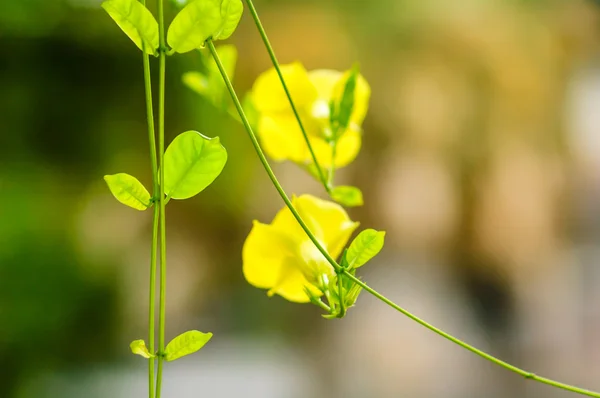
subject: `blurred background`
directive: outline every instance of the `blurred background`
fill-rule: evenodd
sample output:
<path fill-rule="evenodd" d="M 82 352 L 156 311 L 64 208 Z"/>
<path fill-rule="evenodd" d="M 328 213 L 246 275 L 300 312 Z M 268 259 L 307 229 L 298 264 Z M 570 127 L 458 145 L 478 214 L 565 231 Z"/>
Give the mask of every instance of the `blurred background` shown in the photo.
<path fill-rule="evenodd" d="M 361 186 L 367 204 L 349 213 L 364 226 L 388 231 L 385 250 L 360 273 L 368 283 L 409 310 L 465 340 L 529 371 L 600 391 L 600 4 L 589 0 L 256 0 L 256 5 L 282 64 L 300 60 L 309 68 L 349 69 L 356 60 L 373 90 L 370 111 L 365 122 L 363 150 L 355 162 L 340 173 L 339 182 Z M 147 335 L 147 294 L 151 212 L 137 212 L 114 201 L 101 177 L 125 171 L 151 185 L 140 52 L 99 7 L 100 0 L 0 0 L 0 398 L 146 397 L 146 361 L 129 353 L 128 342 Z M 241 273 L 241 247 L 254 219 L 269 223 L 282 204 L 263 171 L 240 124 L 183 85 L 181 75 L 202 65 L 199 53 L 168 58 L 166 128 L 168 142 L 179 133 L 193 128 L 209 136 L 219 135 L 229 154 L 228 166 L 212 186 L 191 201 L 173 202 L 168 207 L 168 253 L 167 340 L 189 328 L 215 332 L 213 340 L 199 353 L 166 366 L 164 397 L 384 397 L 571 397 L 568 393 L 524 380 L 440 338 L 364 293 L 345 320 L 325 321 L 316 307 L 290 303 L 247 285 Z M 271 65 L 247 11 L 231 41 L 240 50 L 235 83 L 241 94 Z M 324 195 L 318 184 L 291 163 L 274 165 L 289 193 Z M 178 9 L 169 3 L 166 8 L 168 21 Z"/>

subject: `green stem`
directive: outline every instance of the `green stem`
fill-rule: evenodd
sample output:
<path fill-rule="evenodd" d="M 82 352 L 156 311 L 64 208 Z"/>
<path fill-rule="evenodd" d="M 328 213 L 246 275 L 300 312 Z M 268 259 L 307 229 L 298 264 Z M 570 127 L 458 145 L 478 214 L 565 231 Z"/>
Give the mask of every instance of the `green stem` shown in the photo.
<path fill-rule="evenodd" d="M 146 108 L 147 124 L 151 164 L 153 188 L 153 197 L 156 198 L 158 191 L 158 174 L 155 130 L 152 98 L 151 77 L 149 55 L 143 50 L 143 61 L 144 83 Z M 159 214 L 159 208 L 155 205 L 153 211 L 153 221 L 150 263 L 149 294 L 148 340 L 148 349 L 153 355 L 155 351 L 155 298 L 156 280 L 158 232 Z M 148 360 L 148 370 L 149 398 L 154 398 L 154 371 L 155 361 L 153 357 Z M 141 0 L 141 4 L 145 6 L 146 0 Z"/>
<path fill-rule="evenodd" d="M 158 0 L 159 48 L 159 117 L 158 117 L 160 177 L 159 201 L 160 209 L 160 285 L 159 308 L 159 347 L 158 364 L 156 384 L 156 398 L 160 398 L 161 394 L 162 380 L 162 372 L 164 359 L 165 341 L 165 331 L 166 267 L 166 231 L 165 202 L 164 183 L 164 154 L 165 150 L 164 123 L 165 83 L 166 55 L 163 0 Z"/>
<path fill-rule="evenodd" d="M 335 270 L 342 273 L 378 299 L 425 327 L 454 343 L 474 353 L 487 360 L 524 377 L 542 383 L 583 395 L 600 398 L 600 393 L 595 392 L 572 386 L 539 376 L 516 367 L 498 359 L 476 348 L 422 320 L 399 306 L 364 283 L 339 265 L 322 246 L 307 226 L 295 208 L 277 179 L 269 164 L 247 119 L 236 93 L 211 40 L 207 40 L 207 44 L 221 74 L 236 108 L 241 118 L 250 139 L 261 162 L 273 184 L 287 206 L 303 230 Z"/>
<path fill-rule="evenodd" d="M 310 142 L 307 134 L 289 90 L 286 83 L 276 56 L 254 6 L 252 0 L 246 0 L 248 7 L 265 46 L 268 52 L 273 65 L 278 75 L 289 102 L 308 148 L 313 161 L 317 170 L 320 179 L 327 192 L 330 193 L 331 188 L 322 169 L 319 164 L 317 158 Z"/>
<path fill-rule="evenodd" d="M 338 296 L 340 307 L 339 315 L 338 316 L 339 318 L 343 318 L 345 316 L 346 312 L 344 301 L 345 298 L 343 292 L 343 286 L 342 273 L 341 273 L 337 275 L 338 289 Z"/>
<path fill-rule="evenodd" d="M 153 211 L 153 220 L 151 258 L 149 296 L 149 317 L 148 348 L 151 354 L 155 354 L 155 311 L 156 297 L 155 293 L 156 287 L 157 251 L 159 219 L 159 208 L 155 203 Z M 149 358 L 149 370 L 148 374 L 149 380 L 149 397 L 152 398 L 154 397 L 155 358 Z"/>

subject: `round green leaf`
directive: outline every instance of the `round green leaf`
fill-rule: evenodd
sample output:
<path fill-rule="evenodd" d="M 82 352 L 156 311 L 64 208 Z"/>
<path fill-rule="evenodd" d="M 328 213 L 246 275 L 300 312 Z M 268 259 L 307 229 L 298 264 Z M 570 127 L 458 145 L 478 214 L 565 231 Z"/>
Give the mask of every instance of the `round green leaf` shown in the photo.
<path fill-rule="evenodd" d="M 199 350 L 212 338 L 213 334 L 211 333 L 203 333 L 196 330 L 188 331 L 176 337 L 166 346 L 165 353 L 165 359 L 168 361 L 172 361 L 195 352 Z"/>
<path fill-rule="evenodd" d="M 149 352 L 145 344 L 144 340 L 136 340 L 132 342 L 131 341 L 130 348 L 133 354 L 139 355 L 145 358 L 152 358 L 155 356 Z"/>
<path fill-rule="evenodd" d="M 199 193 L 212 183 L 221 172 L 227 160 L 227 152 L 220 142 L 218 137 L 208 138 L 195 131 L 187 131 L 176 137 L 166 150 L 164 157 L 164 188 L 166 196 L 176 199 L 187 199 Z"/>
<path fill-rule="evenodd" d="M 346 253 L 346 260 L 350 268 L 357 268 L 363 265 L 379 253 L 384 244 L 385 231 L 377 231 L 373 229 L 366 229 L 359 234 L 352 242 Z"/>
<path fill-rule="evenodd" d="M 339 186 L 334 188 L 331 192 L 331 198 L 337 202 L 345 206 L 350 207 L 363 206 L 363 196 L 361 191 L 357 187 L 349 186 Z"/>
<path fill-rule="evenodd" d="M 145 48 L 146 53 L 153 54 L 157 49 L 159 45 L 159 33 L 158 24 L 149 10 L 137 0 L 107 0 L 101 5 L 129 38 L 142 50 Z"/>
<path fill-rule="evenodd" d="M 111 192 L 118 201 L 128 206 L 138 210 L 146 210 L 151 204 L 151 196 L 144 186 L 134 177 L 125 173 L 120 173 L 113 175 L 106 175 L 104 178 Z"/>
<path fill-rule="evenodd" d="M 167 32 L 167 42 L 172 49 L 179 53 L 184 53 L 199 48 L 203 47 L 206 40 L 212 37 L 213 40 L 226 39 L 233 33 L 241 17 L 243 10 L 243 5 L 241 0 L 195 0 L 183 8 L 174 18 Z"/>

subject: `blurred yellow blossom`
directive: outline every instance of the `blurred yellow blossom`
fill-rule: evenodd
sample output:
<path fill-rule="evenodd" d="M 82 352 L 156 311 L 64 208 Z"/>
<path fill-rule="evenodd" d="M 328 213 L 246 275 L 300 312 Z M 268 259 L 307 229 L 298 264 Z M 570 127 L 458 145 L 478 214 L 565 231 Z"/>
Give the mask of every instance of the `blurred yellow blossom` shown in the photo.
<path fill-rule="evenodd" d="M 302 63 L 297 62 L 281 66 L 281 70 L 320 165 L 326 168 L 332 166 L 332 150 L 328 141 L 332 139 L 334 133 L 330 124 L 330 103 L 341 99 L 346 81 L 350 73 L 324 69 L 307 72 Z M 277 161 L 290 160 L 303 165 L 312 164 L 312 159 L 285 93 L 279 80 L 276 70 L 273 68 L 258 76 L 251 93 L 253 104 L 259 114 L 258 131 L 264 149 L 270 157 Z M 350 120 L 350 124 L 346 131 L 337 131 L 338 137 L 335 160 L 335 167 L 343 167 L 354 160 L 361 148 L 361 125 L 367 112 L 370 95 L 370 87 L 364 78 L 359 75 L 356 86 L 353 111 Z"/>
<path fill-rule="evenodd" d="M 269 289 L 268 295 L 278 294 L 290 301 L 304 303 L 311 301 L 305 291 L 306 286 L 316 297 L 323 294 L 317 287 L 335 275 L 334 270 L 299 225 L 289 209 L 286 207 L 279 211 L 271 224 L 265 224 L 255 221 L 243 247 L 243 273 L 248 282 L 258 288 Z M 314 235 L 333 258 L 339 256 L 350 236 L 360 223 L 351 221 L 344 209 L 338 204 L 320 199 L 310 195 L 303 195 L 292 199 L 293 204 Z"/>

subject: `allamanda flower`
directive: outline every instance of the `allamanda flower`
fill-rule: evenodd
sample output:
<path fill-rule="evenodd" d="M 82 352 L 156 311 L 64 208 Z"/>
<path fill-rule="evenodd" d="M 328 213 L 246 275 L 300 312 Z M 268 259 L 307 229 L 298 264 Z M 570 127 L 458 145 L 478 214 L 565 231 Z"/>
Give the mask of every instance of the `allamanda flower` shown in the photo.
<path fill-rule="evenodd" d="M 248 282 L 258 288 L 268 289 L 268 295 L 277 294 L 293 302 L 304 303 L 311 301 L 304 289 L 308 288 L 316 298 L 323 294 L 320 287 L 325 286 L 335 274 L 333 269 L 299 225 L 287 207 L 279 211 L 271 224 L 265 224 L 255 221 L 251 231 L 246 240 L 243 249 L 243 273 Z M 338 257 L 353 232 L 360 223 L 351 221 L 344 209 L 338 204 L 320 199 L 310 195 L 303 195 L 292 199 L 293 204 L 307 225 L 330 255 L 334 258 Z"/>
<path fill-rule="evenodd" d="M 334 136 L 338 136 L 334 167 L 342 167 L 350 163 L 357 155 L 361 146 L 361 125 L 367 112 L 370 95 L 370 87 L 364 78 L 359 74 L 354 94 L 354 105 L 347 131 L 332 131 L 330 120 L 330 102 L 340 101 L 350 70 L 344 73 L 337 71 L 324 69 L 307 72 L 300 62 L 290 64 L 281 66 L 282 73 L 285 79 L 318 161 L 320 165 L 327 168 L 332 165 L 332 151 L 330 143 Z M 290 160 L 303 165 L 312 165 L 312 159 L 285 93 L 282 87 L 275 69 L 273 68 L 258 76 L 251 93 L 253 104 L 259 115 L 258 130 L 264 149 L 270 157 L 277 161 Z"/>

